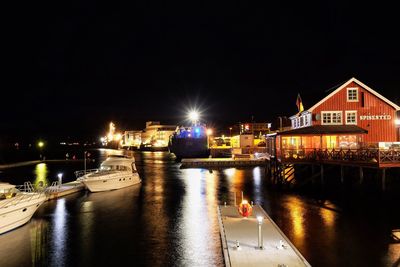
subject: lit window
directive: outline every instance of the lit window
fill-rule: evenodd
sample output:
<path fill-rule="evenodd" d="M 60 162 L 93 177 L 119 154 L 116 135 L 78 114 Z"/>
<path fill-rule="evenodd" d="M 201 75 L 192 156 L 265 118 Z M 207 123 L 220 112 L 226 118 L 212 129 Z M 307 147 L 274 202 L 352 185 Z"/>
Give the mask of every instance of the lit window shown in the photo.
<path fill-rule="evenodd" d="M 346 124 L 357 124 L 357 111 L 346 111 Z"/>
<path fill-rule="evenodd" d="M 347 88 L 347 101 L 352 102 L 357 102 L 358 100 L 358 88 Z"/>
<path fill-rule="evenodd" d="M 322 124 L 325 125 L 330 125 L 328 124 L 334 125 L 338 125 L 342 124 L 342 112 L 340 111 L 327 111 L 329 112 L 324 111 L 322 113 L 321 111 L 322 119 Z"/>

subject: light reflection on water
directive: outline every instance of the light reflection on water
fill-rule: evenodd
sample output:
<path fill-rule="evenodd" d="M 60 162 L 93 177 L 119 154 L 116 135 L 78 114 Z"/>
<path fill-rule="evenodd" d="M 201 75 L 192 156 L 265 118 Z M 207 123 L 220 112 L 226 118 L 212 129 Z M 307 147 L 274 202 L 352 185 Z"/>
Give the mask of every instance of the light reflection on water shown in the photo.
<path fill-rule="evenodd" d="M 40 163 L 36 165 L 34 170 L 35 178 L 34 182 L 32 183 L 36 186 L 40 185 L 40 184 L 44 186 L 45 185 L 49 185 L 48 174 L 48 169 L 46 163 Z"/>
<path fill-rule="evenodd" d="M 153 153 L 149 152 L 141 153 L 129 151 L 135 157 L 138 170 L 143 182 L 139 185 L 115 191 L 91 194 L 83 192 L 43 204 L 30 223 L 0 237 L 0 266 L 39 266 L 46 263 L 56 266 L 124 266 L 130 265 L 147 266 L 223 266 L 219 232 L 216 209 L 218 204 L 233 203 L 233 196 L 232 192 L 236 191 L 238 202 L 242 190 L 246 199 L 261 204 L 305 257 L 316 266 L 345 266 L 348 262 L 341 255 L 352 255 L 359 265 L 367 265 L 372 258 L 384 258 L 383 262 L 395 262 L 400 250 L 398 243 L 387 244 L 374 231 L 375 227 L 365 223 L 361 224 L 365 229 L 355 234 L 359 224 L 350 216 L 345 215 L 332 203 L 324 202 L 323 207 L 311 199 L 300 195 L 270 190 L 266 186 L 264 169 L 260 167 L 244 169 L 230 168 L 210 171 L 202 169 L 180 169 L 169 154 L 163 152 Z M 33 166 L 28 172 L 37 174 L 31 182 L 44 181 L 52 175 L 52 165 Z M 366 231 L 387 250 L 370 250 L 363 240 Z M 115 150 L 99 150 L 97 165 L 110 154 L 114 154 Z M 12 177 L 12 172 L 6 174 Z M 350 227 L 356 225 L 356 229 Z"/>
<path fill-rule="evenodd" d="M 68 215 L 65 207 L 66 203 L 65 198 L 57 199 L 56 207 L 53 214 L 53 219 L 52 223 L 53 227 L 52 236 L 52 242 L 51 247 L 53 248 L 53 252 L 51 256 L 50 261 L 52 266 L 63 266 L 65 263 L 65 249 L 67 246 L 66 241 L 66 237 L 67 233 L 66 232 Z"/>

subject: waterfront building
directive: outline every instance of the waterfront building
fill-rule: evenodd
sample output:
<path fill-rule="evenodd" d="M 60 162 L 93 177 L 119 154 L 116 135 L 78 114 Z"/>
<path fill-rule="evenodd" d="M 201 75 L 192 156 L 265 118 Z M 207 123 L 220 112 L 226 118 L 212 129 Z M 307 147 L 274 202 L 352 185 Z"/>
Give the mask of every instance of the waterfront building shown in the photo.
<path fill-rule="evenodd" d="M 123 140 L 122 147 L 133 148 L 137 149 L 140 148 L 141 142 L 141 137 L 142 131 L 125 131 L 123 136 L 124 136 Z"/>
<path fill-rule="evenodd" d="M 267 142 L 269 154 L 275 154 L 278 158 L 289 159 L 302 159 L 319 156 L 324 153 L 328 155 L 334 151 L 358 151 L 357 154 L 352 153 L 352 157 L 362 157 L 362 153 L 367 153 L 372 159 L 372 153 L 379 154 L 378 150 L 374 151 L 362 149 L 393 149 L 397 151 L 400 147 L 399 138 L 399 121 L 397 117 L 400 107 L 377 92 L 355 78 L 351 79 L 331 90 L 329 94 L 310 108 L 302 110 L 299 107 L 299 113 L 290 117 L 292 129 L 271 134 Z"/>
<path fill-rule="evenodd" d="M 397 112 L 400 111 L 400 107 L 377 92 L 355 78 L 351 79 L 334 89 L 328 95 L 311 107 L 289 118 L 291 119 L 292 129 L 319 126 L 328 126 L 330 127 L 321 127 L 325 129 L 336 128 L 331 126 L 339 126 L 344 129 L 352 129 L 348 126 L 356 126 L 368 131 L 363 137 L 362 142 L 368 143 L 387 142 L 394 142 L 399 141 L 398 130 L 399 127 L 397 117 Z M 333 141 L 339 146 L 339 140 Z"/>
<path fill-rule="evenodd" d="M 247 122 L 245 123 L 240 123 L 240 134 L 252 134 L 256 136 L 260 136 L 266 134 L 270 132 L 271 124 L 271 123 L 264 122 L 260 123 L 252 122 L 251 123 Z"/>

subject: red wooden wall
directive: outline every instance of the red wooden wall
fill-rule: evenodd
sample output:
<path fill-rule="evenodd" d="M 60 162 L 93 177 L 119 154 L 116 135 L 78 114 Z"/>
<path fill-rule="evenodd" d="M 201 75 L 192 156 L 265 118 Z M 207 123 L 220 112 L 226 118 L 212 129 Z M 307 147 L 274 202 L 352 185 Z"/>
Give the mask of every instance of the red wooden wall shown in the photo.
<path fill-rule="evenodd" d="M 397 141 L 396 127 L 395 124 L 396 112 L 394 108 L 354 82 L 351 83 L 321 104 L 313 110 L 313 115 L 318 114 L 321 114 L 321 111 L 342 111 L 342 121 L 345 125 L 346 118 L 345 111 L 357 110 L 357 125 L 362 128 L 368 130 L 368 134 L 364 135 L 364 142 L 392 142 Z M 358 87 L 358 102 L 347 102 L 347 87 Z M 364 115 L 391 115 L 391 120 L 360 120 L 360 116 Z M 313 125 L 321 124 L 322 120 L 322 115 L 320 120 L 316 121 L 314 115 L 313 117 Z M 364 107 L 362 107 L 362 101 L 361 96 L 362 91 L 364 94 Z"/>

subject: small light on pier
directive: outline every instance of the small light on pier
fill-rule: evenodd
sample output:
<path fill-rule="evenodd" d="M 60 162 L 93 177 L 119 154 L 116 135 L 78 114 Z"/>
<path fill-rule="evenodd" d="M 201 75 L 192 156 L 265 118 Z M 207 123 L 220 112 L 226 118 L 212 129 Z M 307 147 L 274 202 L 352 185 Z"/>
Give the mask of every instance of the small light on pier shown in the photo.
<path fill-rule="evenodd" d="M 263 242 L 262 228 L 263 220 L 264 219 L 263 216 L 257 216 L 258 226 L 258 247 L 257 245 L 256 249 L 262 250 L 264 249 Z"/>
<path fill-rule="evenodd" d="M 57 174 L 58 178 L 58 182 L 59 188 L 62 184 L 62 179 L 63 173 L 59 173 Z"/>

